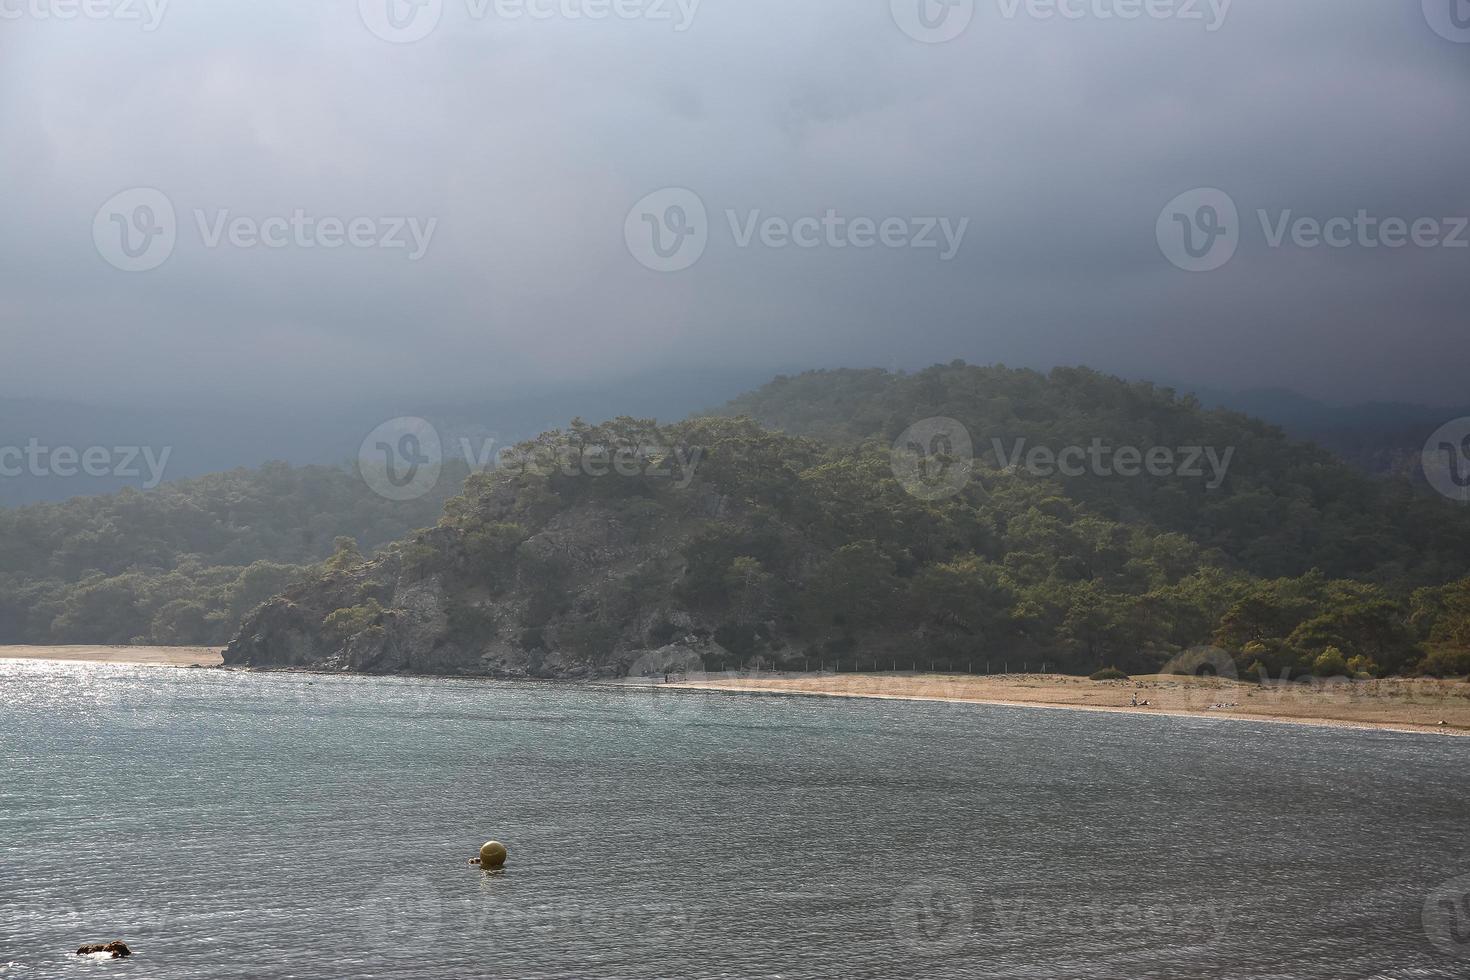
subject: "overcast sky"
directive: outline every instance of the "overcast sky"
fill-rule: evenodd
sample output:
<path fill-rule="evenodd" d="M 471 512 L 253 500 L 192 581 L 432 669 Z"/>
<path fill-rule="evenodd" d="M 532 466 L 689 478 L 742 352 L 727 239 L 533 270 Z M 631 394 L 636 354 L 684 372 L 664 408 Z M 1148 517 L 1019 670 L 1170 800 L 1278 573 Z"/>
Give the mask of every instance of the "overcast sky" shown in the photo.
<path fill-rule="evenodd" d="M 507 0 L 323 0 L 95 0 L 94 16 L 63 20 L 68 0 L 0 0 L 0 312 L 4 392 L 94 401 L 199 397 L 284 404 L 386 391 L 418 395 L 509 395 L 554 381 L 609 381 L 629 372 L 837 365 L 915 367 L 952 358 L 1040 366 L 1065 363 L 1220 387 L 1286 386 L 1332 402 L 1390 398 L 1449 403 L 1470 401 L 1470 246 L 1455 217 L 1470 215 L 1470 31 L 1467 0 L 1234 0 L 1148 0 L 1168 17 L 1113 18 L 1130 0 L 1070 0 L 1075 18 L 990 0 L 953 0 L 754 0 L 589 0 L 606 18 L 571 17 L 578 0 L 525 0 L 542 18 Z M 1368 231 L 1335 229 L 1345 247 L 1314 246 L 1310 228 L 1271 244 L 1266 221 L 1369 217 Z M 1437 219 L 1400 248 L 1383 247 L 1381 220 Z M 1181 251 L 1186 222 L 1201 255 Z"/>

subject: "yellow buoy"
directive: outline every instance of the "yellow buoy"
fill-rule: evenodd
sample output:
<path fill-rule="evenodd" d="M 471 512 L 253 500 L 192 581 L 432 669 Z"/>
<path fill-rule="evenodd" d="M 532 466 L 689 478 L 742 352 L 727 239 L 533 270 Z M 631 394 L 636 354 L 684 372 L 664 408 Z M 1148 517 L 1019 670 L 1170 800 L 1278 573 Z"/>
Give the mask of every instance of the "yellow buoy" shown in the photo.
<path fill-rule="evenodd" d="M 480 848 L 480 864 L 483 868 L 490 869 L 502 867 L 505 863 L 508 855 L 506 847 L 498 841 L 489 841 Z"/>

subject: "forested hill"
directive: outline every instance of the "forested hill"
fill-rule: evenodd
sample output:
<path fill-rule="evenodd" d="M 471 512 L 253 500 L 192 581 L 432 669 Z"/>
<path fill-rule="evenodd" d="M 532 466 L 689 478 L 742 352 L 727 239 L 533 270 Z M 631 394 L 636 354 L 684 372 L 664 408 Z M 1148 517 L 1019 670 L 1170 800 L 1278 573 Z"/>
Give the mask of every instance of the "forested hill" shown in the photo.
<path fill-rule="evenodd" d="M 845 446 L 870 441 L 886 446 L 923 418 L 949 417 L 962 423 L 973 441 L 979 478 L 1015 459 L 1015 448 L 1089 446 L 1097 439 L 1110 448 L 1213 447 L 1218 459 L 1231 452 L 1227 477 L 1214 489 L 1208 465 L 1203 478 L 1104 475 L 1055 476 L 1048 482 L 1068 498 L 1112 519 L 1185 534 L 1217 564 L 1268 577 L 1301 575 L 1315 568 L 1332 577 L 1354 577 L 1400 587 L 1441 583 L 1470 572 L 1470 513 L 1408 480 L 1370 477 L 1313 444 L 1292 441 L 1277 427 L 1232 412 L 1203 410 L 1195 399 L 1144 383 L 1130 383 L 1083 368 L 1057 369 L 1049 373 L 955 363 L 911 374 L 872 370 L 817 371 L 779 379 L 730 403 L 721 413 L 748 416 L 778 430 Z"/>
<path fill-rule="evenodd" d="M 739 406 L 823 439 L 774 433 L 748 418 L 700 417 L 669 427 L 627 418 L 550 433 L 519 448 L 514 464 L 471 478 L 437 525 L 366 559 L 344 553 L 248 617 L 225 655 L 231 665 L 508 676 L 577 677 L 747 665 L 865 669 L 907 662 L 964 670 L 991 660 L 1091 672 L 1104 665 L 1152 672 L 1201 643 L 1223 647 L 1241 675 L 1470 671 L 1470 579 L 1464 579 L 1466 551 L 1431 541 L 1432 533 L 1464 535 L 1463 515 L 1445 500 L 1414 502 L 1409 489 L 1383 490 L 1316 451 L 1292 445 L 1271 428 L 1086 372 L 1028 373 L 949 367 L 901 380 L 860 372 L 808 376 L 777 383 Z M 996 418 L 1033 438 L 1086 445 L 1097 435 L 1119 444 L 1239 447 L 1243 462 L 1213 491 L 1201 479 L 1098 477 L 1081 487 L 1019 467 L 965 467 L 953 445 L 922 440 L 917 453 L 891 451 L 892 435 L 938 413 L 967 420 L 981 439 Z M 940 465 L 915 484 L 910 464 L 937 447 Z M 959 474 L 948 493 L 931 493 L 933 475 Z M 1394 511 L 1392 494 L 1431 525 Z"/>
<path fill-rule="evenodd" d="M 276 463 L 163 485 L 152 491 L 125 490 L 114 494 L 0 510 L 0 643 L 224 643 L 250 608 L 282 590 L 307 567 L 333 554 L 337 538 L 350 538 L 367 550 L 437 521 L 446 496 L 459 489 L 464 473 L 445 473 L 438 492 L 412 502 L 394 503 L 375 495 L 358 475 L 345 467 L 294 467 Z"/>

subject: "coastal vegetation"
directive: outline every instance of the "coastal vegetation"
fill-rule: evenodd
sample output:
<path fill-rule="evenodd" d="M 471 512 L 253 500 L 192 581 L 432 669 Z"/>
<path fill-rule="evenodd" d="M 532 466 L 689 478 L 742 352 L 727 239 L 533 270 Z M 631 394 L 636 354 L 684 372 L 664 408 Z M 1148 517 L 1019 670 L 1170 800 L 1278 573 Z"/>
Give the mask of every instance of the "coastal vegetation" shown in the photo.
<path fill-rule="evenodd" d="M 1371 478 L 1269 426 L 1231 413 L 1204 411 L 1191 399 L 1079 369 L 1041 373 L 955 364 L 915 374 L 826 372 L 779 380 L 714 415 L 667 426 L 626 417 L 600 426 L 579 422 L 520 447 L 511 466 L 470 478 L 463 494 L 449 501 L 439 525 L 371 557 L 324 571 L 249 618 L 227 657 L 241 663 L 319 663 L 355 669 L 570 676 L 664 670 L 667 664 L 882 667 L 916 656 L 939 669 L 974 670 L 988 658 L 1089 674 L 1110 665 L 1130 674 L 1156 673 L 1189 649 L 1214 644 L 1242 677 L 1453 672 L 1470 667 L 1470 513 L 1409 484 Z M 1218 486 L 1176 477 L 1041 476 L 996 457 L 980 440 L 990 434 L 1050 445 L 1209 446 L 1234 450 L 1234 465 Z M 956 493 L 931 500 L 910 492 L 895 474 L 891 445 L 913 423 L 930 415 L 959 419 L 976 439 L 973 471 Z M 674 482 L 656 465 L 615 476 L 615 459 L 647 460 L 650 446 L 699 461 L 691 480 Z"/>
<path fill-rule="evenodd" d="M 234 663 L 332 665 L 364 670 L 563 676 L 656 672 L 671 664 L 888 669 L 903 662 L 960 671 L 1024 664 L 1086 675 L 1111 668 L 1128 675 L 1171 669 L 1186 651 L 1215 648 L 1240 678 L 1470 674 L 1470 512 L 1406 480 L 1371 477 L 1267 424 L 1234 413 L 1205 410 L 1190 397 L 1076 368 L 1038 372 L 952 363 L 916 374 L 834 370 L 778 379 L 715 413 L 671 425 L 624 417 L 598 426 L 579 421 L 519 446 L 495 470 L 469 477 L 447 471 L 438 492 L 410 502 L 384 501 L 347 469 L 270 465 L 134 492 L 0 511 L 0 643 L 232 644 Z M 1075 476 L 1018 465 L 1017 444 L 1058 452 L 1072 446 L 1208 448 L 1230 465 L 1207 476 L 1084 471 Z M 961 425 L 974 451 L 952 493 L 915 493 L 895 467 L 893 446 L 913 424 L 935 417 Z"/>
<path fill-rule="evenodd" d="M 0 510 L 0 644 L 136 643 L 179 645 L 226 643 L 243 616 L 332 554 L 340 537 L 370 550 L 435 521 L 446 496 L 460 485 L 446 473 L 442 492 L 407 504 L 395 504 L 374 495 L 357 475 L 344 467 L 295 467 L 275 463 L 162 485 L 149 492 L 131 491 Z"/>

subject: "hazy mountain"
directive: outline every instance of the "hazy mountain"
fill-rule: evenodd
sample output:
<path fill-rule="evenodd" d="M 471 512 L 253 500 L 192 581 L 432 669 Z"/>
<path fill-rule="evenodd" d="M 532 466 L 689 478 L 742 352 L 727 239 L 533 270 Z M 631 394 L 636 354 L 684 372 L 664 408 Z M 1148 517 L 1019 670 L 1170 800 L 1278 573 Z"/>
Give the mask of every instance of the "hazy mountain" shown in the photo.
<path fill-rule="evenodd" d="M 552 388 L 536 395 L 498 399 L 489 383 L 484 399 L 444 402 L 399 400 L 389 395 L 348 405 L 262 404 L 246 415 L 202 405 L 133 406 L 95 405 L 35 399 L 0 399 L 0 507 L 152 487 L 159 476 L 170 482 L 279 460 L 294 465 L 339 465 L 356 459 L 366 436 L 383 423 L 399 417 L 422 417 L 436 425 L 448 456 L 462 458 L 464 438 L 478 455 L 486 446 L 503 447 L 563 425 L 573 417 L 600 418 L 626 414 L 672 421 L 723 402 L 769 378 L 736 371 L 709 371 L 698 373 L 663 373 L 611 379 L 604 385 Z M 105 475 L 90 475 L 80 460 L 89 449 L 105 450 L 107 462 L 91 466 Z M 65 447 L 75 453 L 56 461 L 55 450 Z"/>

